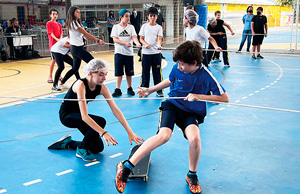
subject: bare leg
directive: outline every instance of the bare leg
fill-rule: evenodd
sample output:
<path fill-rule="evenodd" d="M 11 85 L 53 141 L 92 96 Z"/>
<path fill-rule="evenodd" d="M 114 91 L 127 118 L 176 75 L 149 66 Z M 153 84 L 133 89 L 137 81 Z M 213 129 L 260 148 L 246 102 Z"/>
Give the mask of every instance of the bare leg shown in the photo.
<path fill-rule="evenodd" d="M 252 48 L 253 55 L 255 55 L 255 51 L 257 46 L 255 45 L 253 45 Z"/>
<path fill-rule="evenodd" d="M 200 157 L 201 151 L 201 145 L 200 132 L 198 126 L 191 124 L 185 130 L 185 134 L 189 142 L 189 170 L 196 172 Z"/>
<path fill-rule="evenodd" d="M 260 49 L 261 45 L 259 43 L 257 46 L 257 55 L 261 54 L 260 53 Z"/>
<path fill-rule="evenodd" d="M 126 76 L 127 84 L 128 84 L 128 88 L 130 88 L 132 85 L 132 76 Z"/>
<path fill-rule="evenodd" d="M 49 77 L 51 77 L 52 79 L 52 75 L 55 63 L 56 62 L 55 59 L 52 59 L 50 63 L 50 68 Z"/>
<path fill-rule="evenodd" d="M 120 88 L 122 80 L 122 76 L 117 76 L 116 87 L 117 88 L 121 89 Z"/>
<path fill-rule="evenodd" d="M 162 145 L 167 142 L 170 138 L 172 134 L 172 130 L 170 128 L 164 127 L 162 128 L 161 128 L 158 134 L 146 140 L 139 148 L 130 159 L 130 162 L 134 165 L 135 165 L 147 155 L 156 148 Z"/>

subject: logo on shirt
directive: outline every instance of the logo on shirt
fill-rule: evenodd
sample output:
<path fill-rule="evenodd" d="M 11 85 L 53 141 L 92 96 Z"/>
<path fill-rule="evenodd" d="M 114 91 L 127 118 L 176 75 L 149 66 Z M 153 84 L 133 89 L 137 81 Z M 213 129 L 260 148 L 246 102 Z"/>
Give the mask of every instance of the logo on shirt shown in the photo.
<path fill-rule="evenodd" d="M 119 37 L 130 37 L 130 34 L 125 30 L 119 34 Z"/>

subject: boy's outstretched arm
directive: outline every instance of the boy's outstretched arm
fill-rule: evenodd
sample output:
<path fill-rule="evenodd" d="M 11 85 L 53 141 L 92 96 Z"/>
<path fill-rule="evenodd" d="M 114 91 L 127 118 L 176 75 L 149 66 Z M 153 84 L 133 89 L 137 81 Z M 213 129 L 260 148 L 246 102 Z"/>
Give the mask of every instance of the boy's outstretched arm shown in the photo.
<path fill-rule="evenodd" d="M 220 95 L 207 95 L 197 94 L 189 93 L 185 99 L 184 100 L 192 101 L 199 100 L 205 100 L 221 102 L 225 102 L 225 103 L 229 102 L 229 98 L 226 92 Z"/>
<path fill-rule="evenodd" d="M 136 93 L 141 97 L 145 97 L 156 91 L 158 91 L 168 87 L 171 85 L 171 81 L 169 79 L 165 79 L 165 80 L 156 85 L 149 88 L 142 87 L 138 87 L 140 90 Z"/>

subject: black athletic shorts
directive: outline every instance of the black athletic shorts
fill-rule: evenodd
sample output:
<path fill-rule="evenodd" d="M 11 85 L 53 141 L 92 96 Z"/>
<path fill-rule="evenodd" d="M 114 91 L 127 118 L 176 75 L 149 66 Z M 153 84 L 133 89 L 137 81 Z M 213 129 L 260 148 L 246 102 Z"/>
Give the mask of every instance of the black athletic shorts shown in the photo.
<path fill-rule="evenodd" d="M 199 124 L 203 123 L 204 119 L 203 117 L 197 114 L 189 112 L 184 111 L 177 107 L 169 101 L 168 100 L 161 103 L 160 112 L 159 126 L 158 133 L 160 129 L 160 128 L 165 127 L 169 128 L 173 131 L 175 123 L 183 132 L 185 139 L 186 137 L 184 132 L 186 128 L 186 127 L 192 124 L 194 124 L 198 126 Z"/>
<path fill-rule="evenodd" d="M 257 35 L 253 36 L 253 38 L 252 45 L 256 46 L 257 45 L 261 45 L 263 41 L 264 37 L 264 35 L 262 35 L 264 33 L 259 33 L 260 35 Z"/>
<path fill-rule="evenodd" d="M 133 64 L 134 66 L 133 57 L 134 56 L 128 56 L 116 53 L 115 56 L 115 76 L 123 76 L 124 74 L 124 68 L 125 66 L 125 70 L 126 76 L 133 76 L 134 74 L 134 69 Z"/>

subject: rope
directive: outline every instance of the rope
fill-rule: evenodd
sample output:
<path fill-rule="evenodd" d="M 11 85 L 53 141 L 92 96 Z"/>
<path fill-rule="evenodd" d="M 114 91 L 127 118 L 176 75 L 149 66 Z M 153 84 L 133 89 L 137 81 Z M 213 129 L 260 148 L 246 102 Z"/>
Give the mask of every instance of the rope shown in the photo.
<path fill-rule="evenodd" d="M 64 101 L 108 101 L 112 100 L 116 101 L 123 100 L 156 100 L 169 99 L 167 100 L 173 99 L 177 99 L 177 100 L 181 99 L 185 99 L 185 97 L 157 97 L 137 98 L 118 98 L 98 99 L 73 99 L 53 98 L 45 98 L 29 97 L 25 97 L 5 96 L 0 96 L 0 98 L 6 98 L 17 99 L 25 101 L 40 100 L 46 100 L 47 102 L 42 102 L 45 103 L 50 103 L 48 102 L 54 103 L 60 103 Z M 269 110 L 280 111 L 285 112 L 300 113 L 300 111 L 299 110 L 295 110 L 278 108 L 268 107 L 253 105 L 242 104 L 234 103 L 229 103 L 217 101 L 205 100 L 197 100 L 197 101 L 213 103 L 224 104 L 232 106 L 236 106 L 253 108 Z M 61 101 L 59 102 L 54 102 L 56 101 Z"/>

